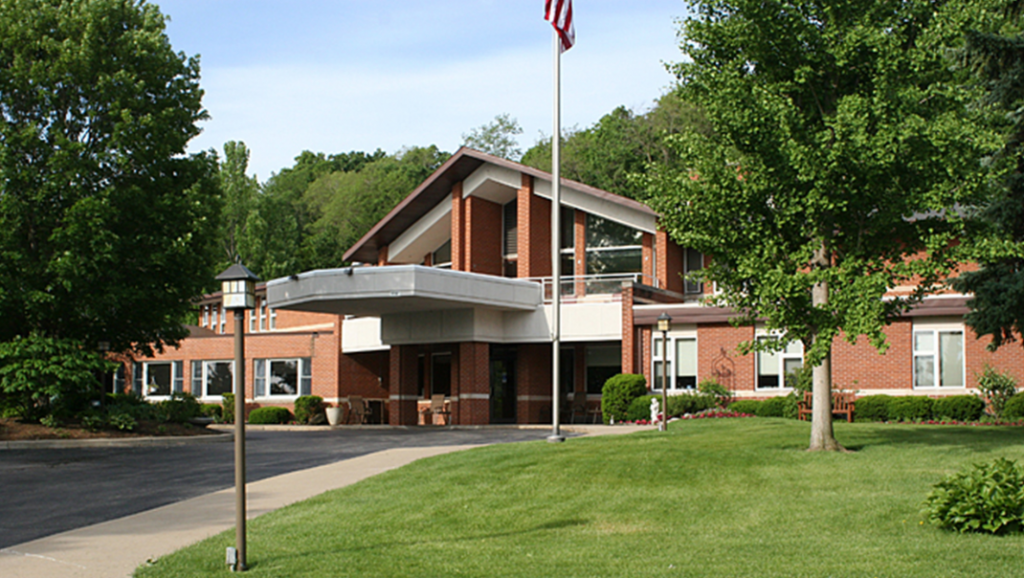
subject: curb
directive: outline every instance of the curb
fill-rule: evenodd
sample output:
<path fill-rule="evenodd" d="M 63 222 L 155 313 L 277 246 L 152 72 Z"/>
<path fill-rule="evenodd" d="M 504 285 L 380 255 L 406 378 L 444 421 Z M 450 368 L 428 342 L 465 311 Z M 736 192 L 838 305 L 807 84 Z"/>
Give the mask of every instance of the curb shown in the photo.
<path fill-rule="evenodd" d="M 231 440 L 233 436 L 227 432 L 210 435 L 150 437 L 126 438 L 63 439 L 51 440 L 32 440 L 0 441 L 0 450 L 45 449 L 102 448 L 107 447 L 165 447 L 183 445 L 226 442 Z"/>

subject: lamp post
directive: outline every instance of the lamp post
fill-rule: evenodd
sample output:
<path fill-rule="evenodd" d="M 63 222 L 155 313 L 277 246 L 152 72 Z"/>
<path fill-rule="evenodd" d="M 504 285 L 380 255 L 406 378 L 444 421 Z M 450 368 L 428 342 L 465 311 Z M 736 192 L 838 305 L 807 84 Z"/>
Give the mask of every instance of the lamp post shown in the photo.
<path fill-rule="evenodd" d="M 235 475 L 236 497 L 236 548 L 234 552 L 228 549 L 227 561 L 234 571 L 246 571 L 246 521 L 245 470 L 245 378 L 244 341 L 244 323 L 245 311 L 255 307 L 255 282 L 259 280 L 257 276 L 240 263 L 236 263 L 216 277 L 222 284 L 222 296 L 225 313 L 230 308 L 234 313 L 234 360 L 235 428 Z"/>
<path fill-rule="evenodd" d="M 667 312 L 663 312 L 657 319 L 657 326 L 662 335 L 662 403 L 661 408 L 662 418 L 659 424 L 659 431 L 667 431 L 667 422 L 668 418 L 667 401 L 668 367 L 667 342 L 667 334 L 671 322 L 671 318 Z"/>

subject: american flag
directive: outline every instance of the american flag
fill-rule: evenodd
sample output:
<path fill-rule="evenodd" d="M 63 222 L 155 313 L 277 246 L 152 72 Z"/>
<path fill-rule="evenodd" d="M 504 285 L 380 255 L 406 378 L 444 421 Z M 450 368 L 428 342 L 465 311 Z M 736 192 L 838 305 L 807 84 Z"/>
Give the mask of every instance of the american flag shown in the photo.
<path fill-rule="evenodd" d="M 573 23 L 572 3 L 571 0 L 546 0 L 545 7 L 545 19 L 552 23 L 560 38 L 561 42 L 561 52 L 565 52 L 571 48 L 575 41 L 575 35 Z"/>

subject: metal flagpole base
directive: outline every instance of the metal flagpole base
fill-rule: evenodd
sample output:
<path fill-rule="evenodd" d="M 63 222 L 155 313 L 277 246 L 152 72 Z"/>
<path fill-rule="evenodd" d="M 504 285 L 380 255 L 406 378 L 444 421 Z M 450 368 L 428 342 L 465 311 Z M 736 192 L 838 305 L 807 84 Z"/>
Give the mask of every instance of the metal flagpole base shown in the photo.
<path fill-rule="evenodd" d="M 564 442 L 566 438 L 559 434 L 552 434 L 545 439 L 550 443 L 557 443 Z"/>

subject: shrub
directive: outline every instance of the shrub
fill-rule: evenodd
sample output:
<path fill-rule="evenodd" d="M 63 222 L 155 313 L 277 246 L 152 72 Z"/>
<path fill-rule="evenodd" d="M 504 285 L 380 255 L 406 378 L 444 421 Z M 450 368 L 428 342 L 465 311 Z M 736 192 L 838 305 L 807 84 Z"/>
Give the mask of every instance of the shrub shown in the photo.
<path fill-rule="evenodd" d="M 690 393 L 686 393 L 681 395 L 670 395 L 667 400 L 668 410 L 669 417 L 678 417 L 688 414 L 692 414 L 714 408 L 718 406 L 718 399 L 713 395 L 707 395 Z"/>
<path fill-rule="evenodd" d="M 933 399 L 923 396 L 904 396 L 902 397 L 894 397 L 889 404 L 889 419 L 895 421 L 918 421 L 930 419 L 932 415 L 932 411 Z"/>
<path fill-rule="evenodd" d="M 205 417 L 213 418 L 219 422 L 222 418 L 222 406 L 215 404 L 202 404 L 200 407 L 200 414 Z"/>
<path fill-rule="evenodd" d="M 715 398 L 718 406 L 723 408 L 728 405 L 732 398 L 732 393 L 726 387 L 722 385 L 714 378 L 706 378 L 698 384 L 698 391 L 704 395 L 709 395 Z"/>
<path fill-rule="evenodd" d="M 863 397 L 855 401 L 855 418 L 857 422 L 876 421 L 888 421 L 890 418 L 890 404 L 894 398 L 887 395 L 874 395 Z"/>
<path fill-rule="evenodd" d="M 296 422 L 303 424 L 311 423 L 315 416 L 324 413 L 324 409 L 323 398 L 319 396 L 307 395 L 298 397 L 295 401 L 294 405 Z"/>
<path fill-rule="evenodd" d="M 256 408 L 248 414 L 248 423 L 256 425 L 267 424 L 284 424 L 291 420 L 291 413 L 287 408 L 274 406 Z"/>
<path fill-rule="evenodd" d="M 627 415 L 629 406 L 634 399 L 647 393 L 646 381 L 643 375 L 633 374 L 617 374 L 606 381 L 602 389 L 602 414 L 606 424 L 612 417 L 621 421 Z"/>
<path fill-rule="evenodd" d="M 187 422 L 189 419 L 200 416 L 200 405 L 197 399 L 189 393 L 183 393 L 177 392 L 172 395 L 170 399 L 159 402 L 156 406 L 156 414 L 157 420 L 163 422 L 182 423 Z"/>
<path fill-rule="evenodd" d="M 650 407 L 651 399 L 656 397 L 660 399 L 660 396 L 650 395 L 645 395 L 633 399 L 627 410 L 626 420 L 631 421 L 650 420 Z"/>
<path fill-rule="evenodd" d="M 1024 418 L 1024 394 L 1017 394 L 1008 399 L 1003 409 L 1002 417 L 1003 419 L 1014 420 Z"/>
<path fill-rule="evenodd" d="M 81 426 L 90 431 L 97 431 L 107 426 L 107 421 L 104 415 L 92 413 L 90 414 L 83 415 L 80 420 Z"/>
<path fill-rule="evenodd" d="M 108 414 L 107 421 L 110 427 L 123 431 L 133 431 L 137 425 L 136 419 L 130 414 L 122 412 L 116 412 Z"/>
<path fill-rule="evenodd" d="M 1016 380 L 1008 373 L 1000 373 L 990 366 L 986 365 L 982 374 L 978 378 L 978 387 L 984 397 L 988 402 L 992 415 L 997 418 L 1001 417 L 1006 403 L 1016 392 Z"/>
<path fill-rule="evenodd" d="M 1014 461 L 1003 458 L 998 458 L 989 464 L 977 464 L 958 473 L 947 477 L 935 485 L 925 501 L 925 512 L 929 518 L 940 526 L 960 532 L 978 532 L 1001 534 L 1021 531 L 1024 520 L 1024 468 Z"/>
<path fill-rule="evenodd" d="M 757 415 L 757 411 L 762 402 L 758 400 L 748 399 L 736 400 L 728 406 L 729 411 L 739 413 Z"/>
<path fill-rule="evenodd" d="M 777 396 L 762 401 L 756 409 L 755 414 L 759 417 L 785 417 L 786 413 L 787 400 L 787 396 Z"/>
<path fill-rule="evenodd" d="M 985 408 L 985 402 L 981 399 L 972 395 L 959 395 L 955 396 L 950 396 L 934 400 L 932 407 L 932 414 L 935 419 L 950 419 L 958 421 L 977 421 L 982 415 Z"/>
<path fill-rule="evenodd" d="M 233 393 L 224 393 L 222 396 L 222 423 L 231 424 L 235 423 L 234 413 L 235 399 Z"/>

